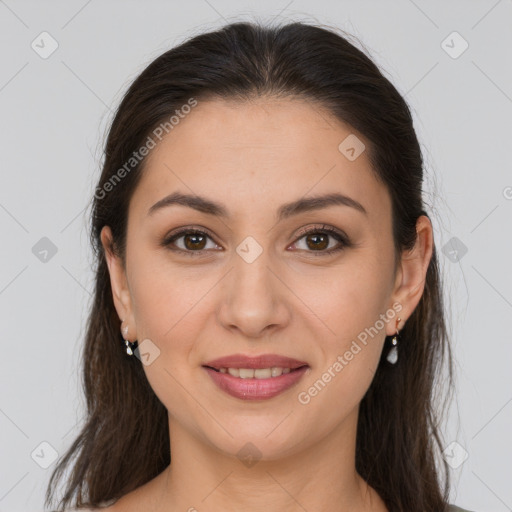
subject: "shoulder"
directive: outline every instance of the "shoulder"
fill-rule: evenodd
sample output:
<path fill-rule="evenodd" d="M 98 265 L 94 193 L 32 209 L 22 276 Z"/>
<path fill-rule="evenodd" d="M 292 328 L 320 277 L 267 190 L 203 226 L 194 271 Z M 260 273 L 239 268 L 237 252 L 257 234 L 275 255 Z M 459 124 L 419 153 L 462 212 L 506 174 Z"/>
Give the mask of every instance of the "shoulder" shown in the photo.
<path fill-rule="evenodd" d="M 63 511 L 65 512 L 108 512 L 112 511 L 113 512 L 113 508 L 111 507 L 103 507 L 99 508 L 79 508 L 67 509 Z"/>
<path fill-rule="evenodd" d="M 104 510 L 109 510 L 102 507 L 103 508 L 79 508 L 67 509 L 63 512 L 100 512 Z"/>
<path fill-rule="evenodd" d="M 449 505 L 448 512 L 473 512 L 466 509 L 463 509 L 455 505 Z"/>
<path fill-rule="evenodd" d="M 79 508 L 67 509 L 63 512 L 113 512 L 117 511 L 117 507 L 114 507 L 116 500 L 112 500 L 112 501 L 105 503 L 100 507 L 96 508 Z"/>

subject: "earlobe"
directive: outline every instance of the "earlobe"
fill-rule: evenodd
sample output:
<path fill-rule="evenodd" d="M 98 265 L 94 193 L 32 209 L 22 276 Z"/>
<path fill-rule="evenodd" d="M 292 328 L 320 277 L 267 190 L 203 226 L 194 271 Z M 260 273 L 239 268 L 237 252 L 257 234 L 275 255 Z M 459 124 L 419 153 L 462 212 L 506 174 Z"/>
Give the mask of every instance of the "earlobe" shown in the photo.
<path fill-rule="evenodd" d="M 417 238 L 414 247 L 410 250 L 404 252 L 401 259 L 400 266 L 395 284 L 395 291 L 393 295 L 393 300 L 398 302 L 403 306 L 400 315 L 402 319 L 402 324 L 409 318 L 417 306 L 423 293 L 425 285 L 427 271 L 433 252 L 433 232 L 430 220 L 427 216 L 423 215 L 418 218 L 416 225 Z M 388 335 L 393 335 L 393 332 L 387 332 Z"/>
<path fill-rule="evenodd" d="M 112 234 L 109 226 L 103 226 L 100 236 L 104 251 L 104 255 L 106 260 L 109 272 L 114 304 L 117 312 L 120 319 L 133 326 L 131 300 L 130 293 L 128 288 L 126 274 L 121 258 L 115 254 L 112 244 Z"/>

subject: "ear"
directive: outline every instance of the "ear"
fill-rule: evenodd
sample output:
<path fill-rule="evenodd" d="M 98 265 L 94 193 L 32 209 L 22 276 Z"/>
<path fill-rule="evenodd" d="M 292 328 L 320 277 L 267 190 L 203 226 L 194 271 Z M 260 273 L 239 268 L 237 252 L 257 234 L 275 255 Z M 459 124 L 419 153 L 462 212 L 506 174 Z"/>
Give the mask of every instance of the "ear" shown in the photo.
<path fill-rule="evenodd" d="M 416 225 L 417 240 L 413 248 L 403 253 L 396 276 L 394 289 L 391 303 L 398 302 L 402 305 L 402 310 L 396 315 L 402 319 L 398 328 L 401 330 L 407 319 L 411 316 L 419 302 L 423 293 L 425 284 L 427 270 L 433 253 L 433 232 L 430 220 L 427 216 L 421 215 L 418 219 Z M 396 322 L 388 322 L 386 328 L 386 335 L 391 336 L 396 333 Z"/>
<path fill-rule="evenodd" d="M 108 267 L 109 272 L 114 304 L 120 320 L 125 322 L 124 326 L 129 326 L 128 333 L 124 338 L 133 341 L 136 339 L 136 327 L 133 314 L 132 302 L 125 270 L 124 266 L 120 257 L 116 255 L 113 249 L 112 233 L 110 227 L 105 225 L 101 231 L 100 237 Z"/>

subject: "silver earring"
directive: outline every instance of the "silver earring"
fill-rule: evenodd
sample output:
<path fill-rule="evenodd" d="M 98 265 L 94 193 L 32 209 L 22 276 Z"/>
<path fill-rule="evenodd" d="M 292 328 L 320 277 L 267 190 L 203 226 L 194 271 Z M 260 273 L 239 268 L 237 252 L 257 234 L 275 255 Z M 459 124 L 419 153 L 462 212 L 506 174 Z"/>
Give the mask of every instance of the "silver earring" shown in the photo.
<path fill-rule="evenodd" d="M 121 329 L 126 349 L 126 353 L 130 356 L 132 356 L 137 346 L 137 341 L 134 341 L 133 343 L 126 339 L 125 338 L 127 335 L 129 328 L 128 324 Z"/>
<path fill-rule="evenodd" d="M 398 358 L 398 349 L 397 349 L 399 333 L 398 326 L 401 320 L 399 317 L 397 320 L 396 329 L 397 329 L 396 333 L 392 339 L 391 341 L 392 345 L 392 347 L 389 352 L 386 359 L 389 363 L 394 364 L 397 362 Z"/>
<path fill-rule="evenodd" d="M 133 343 L 127 340 L 125 340 L 126 352 L 129 356 L 132 356 L 137 345 L 136 346 L 137 342 L 136 341 L 134 342 Z"/>

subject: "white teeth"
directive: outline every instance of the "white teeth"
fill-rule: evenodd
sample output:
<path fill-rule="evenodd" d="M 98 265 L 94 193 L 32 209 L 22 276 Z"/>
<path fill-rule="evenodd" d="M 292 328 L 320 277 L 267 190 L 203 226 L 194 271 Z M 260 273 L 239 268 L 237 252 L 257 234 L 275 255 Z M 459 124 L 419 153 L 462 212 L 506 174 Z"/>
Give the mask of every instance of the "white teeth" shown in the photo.
<path fill-rule="evenodd" d="M 274 377 L 279 376 L 283 373 L 283 369 L 279 367 L 272 367 L 271 372 L 271 376 Z"/>
<path fill-rule="evenodd" d="M 265 369 L 255 369 L 254 372 L 254 377 L 257 379 L 267 379 L 271 377 L 272 372 L 271 368 L 267 368 Z"/>
<path fill-rule="evenodd" d="M 254 369 L 244 369 L 242 368 L 238 370 L 239 372 L 239 377 L 243 379 L 254 378 Z M 231 367 L 230 369 L 227 371 L 231 371 Z"/>
<path fill-rule="evenodd" d="M 239 377 L 240 376 L 240 372 L 239 369 L 235 368 L 228 368 L 228 373 L 231 375 L 235 377 Z"/>
<path fill-rule="evenodd" d="M 267 379 L 273 377 L 277 377 L 283 374 L 290 373 L 291 369 L 290 368 L 274 367 L 269 368 L 254 369 L 236 368 L 221 368 L 218 370 L 222 373 L 229 373 L 230 375 L 244 379 L 254 378 L 259 379 Z"/>

